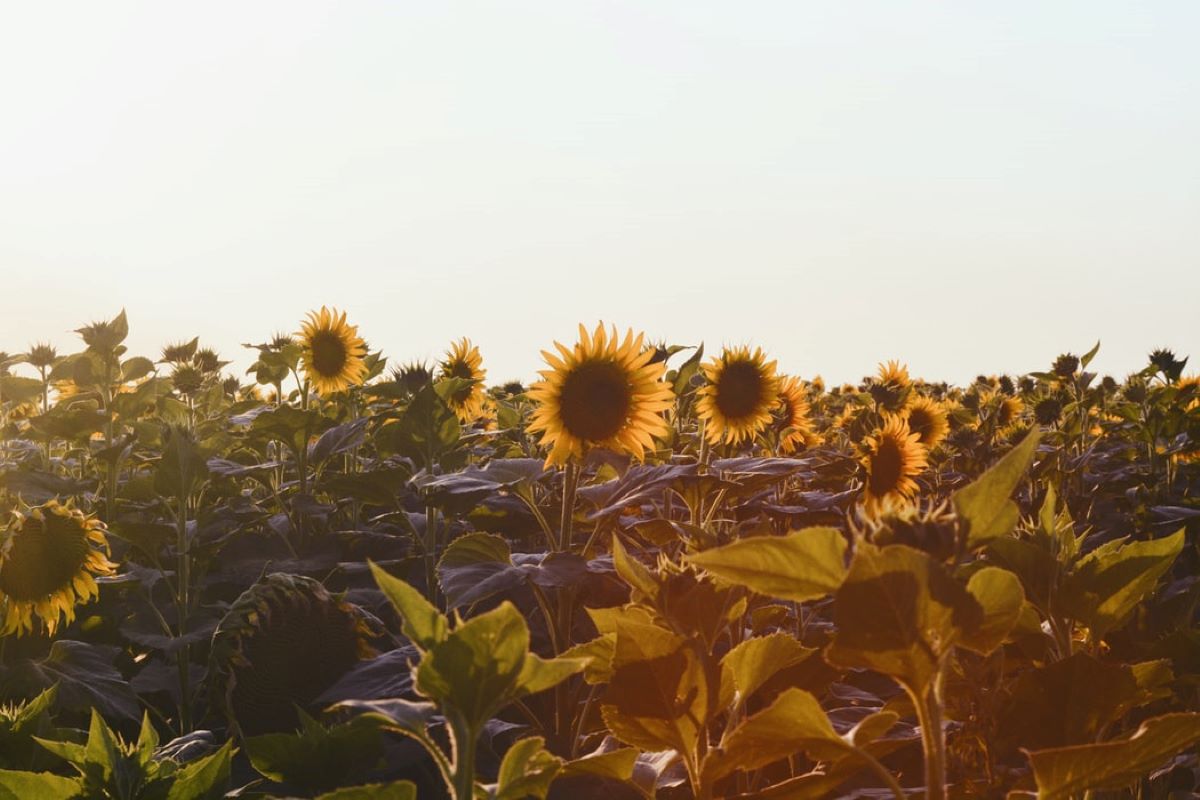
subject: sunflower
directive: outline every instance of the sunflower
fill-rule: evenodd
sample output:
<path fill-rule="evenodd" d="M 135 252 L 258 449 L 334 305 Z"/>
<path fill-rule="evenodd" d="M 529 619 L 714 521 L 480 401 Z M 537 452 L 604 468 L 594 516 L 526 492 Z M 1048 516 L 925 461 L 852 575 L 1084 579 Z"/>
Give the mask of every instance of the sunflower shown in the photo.
<path fill-rule="evenodd" d="M 564 464 L 572 457 L 581 458 L 586 447 L 600 447 L 642 459 L 646 449 L 654 447 L 653 438 L 667 434 L 668 424 L 661 414 L 673 404 L 673 389 L 661 380 L 666 362 L 653 362 L 654 349 L 643 348 L 643 333 L 635 337 L 630 329 L 620 341 L 614 325 L 610 337 L 600 322 L 590 336 L 582 323 L 579 327 L 580 341 L 571 349 L 555 341 L 558 355 L 544 350 L 542 354 L 550 369 L 540 371 L 543 379 L 531 387 L 527 395 L 537 404 L 528 431 L 542 434 L 540 443 L 551 448 L 545 465 Z"/>
<path fill-rule="evenodd" d="M 877 378 L 878 383 L 895 385 L 901 388 L 906 388 L 910 386 L 911 382 L 907 366 L 896 360 L 889 360 L 878 365 Z"/>
<path fill-rule="evenodd" d="M 919 435 L 919 442 L 928 450 L 935 448 L 947 435 L 949 428 L 948 413 L 943 404 L 929 398 L 918 396 L 912 399 L 903 416 L 911 432 Z"/>
<path fill-rule="evenodd" d="M 482 359 L 478 348 L 465 337 L 453 343 L 445 358 L 440 364 L 440 377 L 444 379 L 455 378 L 465 381 L 464 385 L 452 393 L 447 399 L 450 406 L 461 421 L 467 422 L 477 418 L 482 410 L 486 372 L 482 367 Z"/>
<path fill-rule="evenodd" d="M 884 426 L 865 441 L 866 453 L 861 460 L 867 475 L 863 498 L 864 504 L 869 511 L 889 502 L 912 499 L 918 488 L 913 478 L 926 467 L 927 450 L 920 442 L 920 435 L 911 431 L 903 418 L 896 416 L 885 417 Z"/>
<path fill-rule="evenodd" d="M 1017 423 L 1024 408 L 1023 402 L 1018 397 L 1001 396 L 996 412 L 996 420 L 998 430 L 1005 430 L 1010 428 Z"/>
<path fill-rule="evenodd" d="M 366 352 L 365 342 L 357 334 L 357 326 L 347 324 L 345 311 L 340 314 L 336 309 L 331 310 L 323 306 L 319 312 L 310 312 L 299 333 L 302 350 L 301 356 L 307 378 L 315 390 L 322 396 L 327 396 L 363 382 L 366 377 L 367 369 L 364 359 Z"/>
<path fill-rule="evenodd" d="M 3 605 L 3 625 L 0 635 L 21 634 L 33 631 L 33 616 L 40 617 L 48 633 L 53 635 L 64 616 L 68 624 L 74 620 L 76 603 L 85 603 L 99 596 L 94 575 L 110 575 L 117 567 L 107 559 L 108 546 L 103 523 L 55 500 L 51 500 L 24 513 L 14 512 L 13 520 L 0 543 L 0 601 Z"/>
<path fill-rule="evenodd" d="M 778 410 L 784 433 L 780 441 L 780 451 L 786 455 L 821 443 L 821 438 L 814 429 L 809 415 L 810 405 L 805 397 L 806 392 L 804 384 L 796 377 L 789 376 L 782 379 L 779 390 L 779 403 Z"/>
<path fill-rule="evenodd" d="M 705 424 L 705 436 L 713 445 L 725 441 L 735 445 L 744 439 L 751 439 L 771 421 L 771 409 L 778 401 L 780 382 L 776 374 L 776 361 L 768 361 L 759 347 L 752 352 L 748 346 L 724 349 L 721 356 L 702 366 L 707 383 L 698 390 L 697 413 Z"/>
<path fill-rule="evenodd" d="M 901 412 L 907 404 L 912 388 L 910 377 L 906 366 L 895 360 L 878 364 L 877 377 L 869 383 L 868 390 L 876 404 L 882 409 L 893 414 Z"/>

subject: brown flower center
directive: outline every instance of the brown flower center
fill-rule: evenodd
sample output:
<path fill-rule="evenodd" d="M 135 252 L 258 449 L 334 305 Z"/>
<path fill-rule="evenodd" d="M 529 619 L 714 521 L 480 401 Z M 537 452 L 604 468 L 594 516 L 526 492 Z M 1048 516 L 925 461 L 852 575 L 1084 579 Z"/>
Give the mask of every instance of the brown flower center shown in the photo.
<path fill-rule="evenodd" d="M 335 332 L 322 330 L 317 332 L 311 337 L 312 363 L 314 371 L 323 377 L 332 378 L 339 376 L 348 360 L 349 355 L 344 342 Z"/>
<path fill-rule="evenodd" d="M 755 364 L 748 361 L 735 361 L 725 366 L 716 382 L 715 403 L 722 415 L 728 419 L 737 420 L 750 416 L 758 409 L 763 398 L 764 382 L 761 372 Z"/>
<path fill-rule="evenodd" d="M 878 498 L 898 488 L 902 476 L 903 458 L 899 445 L 892 438 L 884 437 L 879 443 L 877 450 L 870 462 L 870 474 L 868 480 L 869 491 Z"/>
<path fill-rule="evenodd" d="M 577 366 L 565 377 L 559 399 L 560 411 L 564 428 L 572 435 L 586 441 L 598 442 L 609 439 L 619 433 L 627 420 L 632 406 L 632 395 L 625 372 L 616 363 L 609 361 L 590 361 Z"/>
<path fill-rule="evenodd" d="M 31 518 L 26 520 L 21 530 L 15 534 L 0 572 L 0 590 L 14 600 L 27 602 L 39 600 L 70 585 L 72 580 L 83 568 L 90 550 L 85 531 L 77 520 L 47 513 L 44 522 Z"/>

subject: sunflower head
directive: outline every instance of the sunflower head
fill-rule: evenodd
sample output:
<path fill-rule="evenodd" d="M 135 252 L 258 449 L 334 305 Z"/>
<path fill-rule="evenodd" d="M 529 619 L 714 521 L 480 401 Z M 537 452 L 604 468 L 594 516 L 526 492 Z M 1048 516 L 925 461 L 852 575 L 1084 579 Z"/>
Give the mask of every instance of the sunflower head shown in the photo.
<path fill-rule="evenodd" d="M 48 633 L 53 635 L 63 619 L 68 624 L 74 620 L 76 603 L 87 603 L 99 595 L 95 575 L 110 575 L 117 566 L 108 560 L 108 546 L 104 524 L 57 500 L 51 500 L 26 512 L 14 512 L 12 521 L 0 540 L 0 602 L 3 608 L 3 628 L 0 635 L 21 634 L 33 631 L 35 616 L 39 618 Z"/>
<path fill-rule="evenodd" d="M 195 366 L 203 372 L 207 374 L 217 373 L 224 366 L 228 365 L 230 362 L 221 360 L 218 353 L 214 350 L 210 348 L 200 348 L 194 355 L 192 361 Z"/>
<path fill-rule="evenodd" d="M 453 343 L 439 366 L 439 378 L 444 379 L 458 379 L 462 384 L 447 397 L 447 402 L 461 421 L 466 422 L 476 419 L 481 415 L 486 371 L 482 367 L 482 358 L 478 347 L 473 345 L 469 339 L 465 337 Z"/>
<path fill-rule="evenodd" d="M 329 592 L 318 581 L 302 576 L 272 573 L 247 590 L 235 601 L 214 632 L 209 667 L 213 701 L 237 732 L 247 735 L 294 730 L 298 722 L 296 707 L 304 709 L 358 661 L 374 654 L 370 640 L 381 633 L 381 625 L 358 607 Z"/>
<path fill-rule="evenodd" d="M 669 426 L 661 414 L 673 404 L 672 388 L 661 379 L 666 367 L 664 362 L 652 362 L 654 350 L 643 347 L 643 335 L 634 336 L 630 329 L 621 341 L 614 326 L 610 336 L 600 322 L 591 335 L 583 325 L 579 325 L 579 340 L 571 349 L 555 341 L 556 353 L 542 351 L 549 368 L 540 372 L 543 379 L 530 388 L 528 395 L 537 405 L 528 428 L 531 433 L 541 433 L 541 444 L 551 448 L 545 465 L 564 464 L 572 458 L 581 459 L 586 448 L 599 447 L 642 459 L 646 450 L 654 448 L 654 437 L 666 435 Z"/>
<path fill-rule="evenodd" d="M 1056 396 L 1048 396 L 1038 401 L 1034 408 L 1034 414 L 1035 418 L 1039 424 L 1048 426 L 1054 424 L 1059 421 L 1063 410 L 1062 402 Z"/>
<path fill-rule="evenodd" d="M 923 506 L 917 503 L 889 500 L 880 503 L 873 513 L 861 509 L 851 524 L 854 535 L 880 547 L 895 544 L 902 544 L 922 551 L 939 560 L 951 560 L 959 553 L 965 540 L 965 528 L 946 501 L 936 506 Z"/>
<path fill-rule="evenodd" d="M 163 347 L 160 361 L 168 363 L 179 364 L 190 362 L 196 354 L 198 347 L 199 339 L 197 337 L 187 342 L 178 342 L 169 344 Z"/>
<path fill-rule="evenodd" d="M 902 414 L 911 432 L 917 434 L 919 442 L 928 450 L 934 449 L 945 437 L 949 430 L 949 416 L 945 405 L 929 398 L 916 395 Z"/>
<path fill-rule="evenodd" d="M 51 345 L 43 343 L 32 345 L 25 359 L 32 366 L 40 370 L 43 370 L 53 366 L 58 358 L 56 349 Z"/>
<path fill-rule="evenodd" d="M 786 455 L 818 445 L 822 439 L 816 432 L 810 418 L 810 405 L 807 399 L 804 385 L 797 377 L 789 376 L 781 379 L 779 391 L 779 403 L 775 411 L 776 423 L 781 433 L 780 451 Z"/>
<path fill-rule="evenodd" d="M 191 364 L 181 364 L 175 368 L 172 374 L 172 383 L 175 389 L 185 395 L 193 395 L 203 387 L 205 380 L 205 375 L 200 369 Z"/>
<path fill-rule="evenodd" d="M 1080 359 L 1073 354 L 1068 353 L 1064 354 L 1060 354 L 1055 360 L 1052 367 L 1053 371 L 1059 378 L 1068 379 L 1073 377 L 1076 373 L 1080 366 Z"/>
<path fill-rule="evenodd" d="M 912 390 L 912 386 L 907 367 L 899 362 L 893 360 L 879 364 L 877 375 L 868 385 L 868 390 L 876 404 L 885 411 L 898 414 L 905 406 Z"/>
<path fill-rule="evenodd" d="M 926 467 L 927 449 L 919 442 L 920 435 L 912 432 L 903 418 L 896 416 L 885 417 L 884 425 L 865 441 L 865 453 L 861 461 L 866 474 L 863 501 L 868 512 L 873 512 L 884 503 L 910 500 L 918 490 L 914 477 Z"/>
<path fill-rule="evenodd" d="M 1149 357 L 1150 364 L 1163 375 L 1166 380 L 1170 382 L 1178 381 L 1189 359 L 1178 360 L 1172 350 L 1160 348 L 1153 351 Z"/>
<path fill-rule="evenodd" d="M 394 368 L 390 371 L 392 378 L 407 394 L 415 394 L 433 381 L 433 374 L 426 363 L 422 361 L 412 361 Z"/>
<path fill-rule="evenodd" d="M 337 309 L 329 309 L 323 306 L 319 312 L 310 312 L 299 334 L 302 347 L 301 357 L 307 378 L 315 390 L 322 396 L 327 396 L 362 383 L 368 374 L 364 359 L 366 352 L 365 342 L 357 334 L 357 327 L 347 323 L 345 311 L 339 314 Z"/>
<path fill-rule="evenodd" d="M 780 382 L 776 374 L 776 361 L 768 361 L 759 347 L 751 351 L 747 345 L 733 348 L 725 348 L 720 355 L 702 366 L 706 382 L 697 392 L 697 412 L 704 425 L 706 438 L 713 444 L 725 442 L 735 445 L 742 441 L 751 439 L 771 422 L 771 411 L 778 401 Z"/>

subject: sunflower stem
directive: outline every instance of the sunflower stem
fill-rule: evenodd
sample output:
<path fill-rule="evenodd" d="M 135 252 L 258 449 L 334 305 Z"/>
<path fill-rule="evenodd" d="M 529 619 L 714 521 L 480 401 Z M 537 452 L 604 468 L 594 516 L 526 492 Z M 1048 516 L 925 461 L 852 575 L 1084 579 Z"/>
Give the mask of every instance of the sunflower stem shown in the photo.
<path fill-rule="evenodd" d="M 560 533 L 558 547 L 559 552 L 568 552 L 571 546 L 574 505 L 579 476 L 579 466 L 572 461 L 568 461 L 564 468 L 563 496 L 560 523 Z"/>
<path fill-rule="evenodd" d="M 187 496 L 181 495 L 177 497 L 178 508 L 177 519 L 178 597 L 178 637 L 183 638 L 187 635 L 190 601 L 190 555 L 187 537 Z M 191 731 L 190 684 L 189 666 L 190 656 L 190 648 L 185 644 L 177 653 L 180 692 L 179 707 L 181 736 Z"/>

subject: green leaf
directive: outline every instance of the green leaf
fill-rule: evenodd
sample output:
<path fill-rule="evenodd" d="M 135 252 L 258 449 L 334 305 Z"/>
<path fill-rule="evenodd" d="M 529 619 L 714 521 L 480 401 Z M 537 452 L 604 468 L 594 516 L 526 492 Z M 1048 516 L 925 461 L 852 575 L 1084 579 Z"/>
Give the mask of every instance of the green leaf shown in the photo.
<path fill-rule="evenodd" d="M 154 364 L 150 359 L 143 357 L 134 357 L 124 361 L 121 366 L 121 379 L 123 383 L 131 383 L 140 379 L 151 373 L 154 369 Z"/>
<path fill-rule="evenodd" d="M 612 676 L 617 636 L 616 633 L 606 633 L 598 636 L 590 641 L 577 644 L 563 652 L 562 658 L 581 659 L 586 663 L 583 672 L 584 680 L 591 685 L 607 683 Z"/>
<path fill-rule="evenodd" d="M 612 553 L 614 566 L 618 574 L 628 584 L 647 598 L 655 598 L 658 593 L 658 584 L 650 570 L 628 554 L 618 535 L 612 537 Z"/>
<path fill-rule="evenodd" d="M 417 590 L 407 583 L 391 575 L 372 561 L 367 561 L 377 584 L 401 617 L 403 634 L 422 650 L 428 650 L 446 639 L 449 626 L 448 620 Z"/>
<path fill-rule="evenodd" d="M 815 599 L 828 595 L 840 586 L 846 575 L 845 559 L 846 541 L 840 530 L 830 527 L 811 527 L 779 537 L 770 536 L 746 538 L 689 556 L 687 561 L 706 570 L 724 582 L 745 587 L 764 595 L 799 602 Z"/>
<path fill-rule="evenodd" d="M 938 671 L 943 656 L 958 642 L 964 631 L 980 627 L 985 612 L 971 594 L 953 578 L 943 564 L 920 551 L 901 544 L 880 548 L 861 542 L 851 564 L 849 574 L 835 596 L 834 613 L 837 635 L 825 652 L 826 659 L 836 666 L 871 669 L 891 676 L 920 696 Z"/>
<path fill-rule="evenodd" d="M 768 635 L 745 640 L 728 652 L 721 660 L 722 668 L 728 671 L 729 679 L 743 701 L 750 696 L 779 671 L 800 663 L 809 657 L 816 650 L 804 646 L 792 636 L 782 633 Z M 722 695 L 725 694 L 725 677 L 722 681 Z M 727 700 L 723 697 L 722 705 L 727 705 Z"/>
<path fill-rule="evenodd" d="M 42 385 L 41 380 L 13 375 L 2 375 L 0 379 L 0 401 L 21 403 L 42 398 Z"/>
<path fill-rule="evenodd" d="M 827 761 L 839 758 L 849 750 L 849 745 L 837 734 L 819 703 L 813 695 L 801 689 L 793 688 L 784 691 L 765 709 L 747 718 L 723 737 L 718 748 L 710 753 L 702 768 L 707 781 L 716 781 L 735 771 L 752 771 L 803 751 L 815 759 Z"/>
<path fill-rule="evenodd" d="M 1063 606 L 1068 613 L 1089 627 L 1092 641 L 1098 641 L 1125 622 L 1134 609 L 1156 588 L 1159 580 L 1171 566 L 1184 546 L 1184 528 L 1171 535 L 1158 539 L 1125 543 L 1117 541 L 1104 544 L 1078 561 L 1075 569 L 1068 578 L 1064 589 Z"/>
<path fill-rule="evenodd" d="M 633 748 L 622 748 L 606 752 L 592 753 L 564 764 L 561 777 L 578 776 L 594 776 L 621 781 L 631 781 L 634 768 L 637 762 L 639 751 Z"/>
<path fill-rule="evenodd" d="M 232 742 L 227 742 L 216 752 L 183 765 L 175 777 L 165 800 L 217 800 L 223 796 L 229 787 L 231 764 L 234 748 Z"/>
<path fill-rule="evenodd" d="M 510 548 L 503 538 L 495 534 L 475 532 L 458 537 L 446 548 L 437 564 L 438 580 L 451 608 L 470 605 L 495 594 L 510 590 L 525 582 L 525 571 L 513 564 Z"/>
<path fill-rule="evenodd" d="M 347 722 L 326 728 L 305 715 L 301 715 L 302 729 L 294 733 L 277 733 L 250 737 L 244 740 L 245 752 L 255 769 L 267 778 L 316 792 L 332 790 L 342 784 L 351 775 L 374 767 L 382 752 L 382 744 L 378 725 L 374 720 L 357 716 Z"/>
<path fill-rule="evenodd" d="M 1080 358 L 1080 365 L 1081 369 L 1086 369 L 1098 352 L 1100 348 L 1100 342 L 1099 339 L 1092 348 Z"/>
<path fill-rule="evenodd" d="M 534 736 L 522 739 L 513 744 L 504 755 L 500 765 L 493 800 L 524 800 L 529 797 L 544 800 L 552 783 L 562 768 L 563 760 L 545 750 L 543 738 Z"/>
<path fill-rule="evenodd" d="M 546 660 L 533 653 L 528 653 L 517 680 L 516 689 L 522 694 L 534 694 L 544 691 L 557 685 L 567 678 L 584 670 L 588 662 L 582 658 L 568 658 L 560 657 Z"/>
<path fill-rule="evenodd" d="M 670 749 L 686 754 L 694 752 L 699 738 L 705 727 L 708 690 L 702 667 L 690 649 L 680 648 L 667 655 L 649 660 L 626 663 L 616 668 L 603 697 L 601 712 L 605 724 L 616 739 L 630 746 L 653 752 Z"/>
<path fill-rule="evenodd" d="M 960 644 L 964 647 L 982 655 L 987 655 L 1003 644 L 1017 622 L 1025 599 L 1020 580 L 1013 572 L 997 567 L 986 567 L 971 575 L 966 588 L 983 610 L 983 617 L 979 625 L 963 631 Z"/>
<path fill-rule="evenodd" d="M 967 542 L 968 549 L 973 549 L 994 538 L 1008 535 L 1014 528 L 1019 518 L 1019 509 L 1010 497 L 1032 461 L 1040 436 L 1040 430 L 1034 429 L 1023 440 L 974 482 L 954 493 L 951 498 L 956 514 L 968 525 Z"/>
<path fill-rule="evenodd" d="M 190 434 L 185 430 L 172 426 L 167 433 L 165 448 L 157 464 L 155 475 L 155 491 L 163 495 L 174 498 L 188 497 L 208 475 L 207 460 Z"/>
<path fill-rule="evenodd" d="M 1151 771 L 1161 766 L 1172 756 L 1185 751 L 1200 741 L 1200 713 L 1172 713 L 1146 720 L 1130 738 L 1101 743 L 1040 750 L 1027 752 L 1038 788 L 1038 800 L 1066 800 L 1083 791 L 1123 788 L 1137 781 Z"/>
<path fill-rule="evenodd" d="M 520 695 L 520 684 L 528 656 L 529 634 L 526 622 L 514 605 L 506 601 L 495 609 L 470 619 L 459 625 L 442 641 L 429 648 L 416 670 L 416 688 L 423 695 L 458 712 L 472 731 L 477 732 L 494 713 Z"/>
<path fill-rule="evenodd" d="M 83 790 L 83 785 L 79 780 L 46 773 L 31 772 L 12 770 L 0 770 L 0 800 L 30 800 L 34 798 L 76 798 Z"/>
<path fill-rule="evenodd" d="M 339 789 L 319 795 L 316 800 L 417 800 L 417 785 L 409 781 L 399 781 L 388 784 L 372 784 Z"/>

